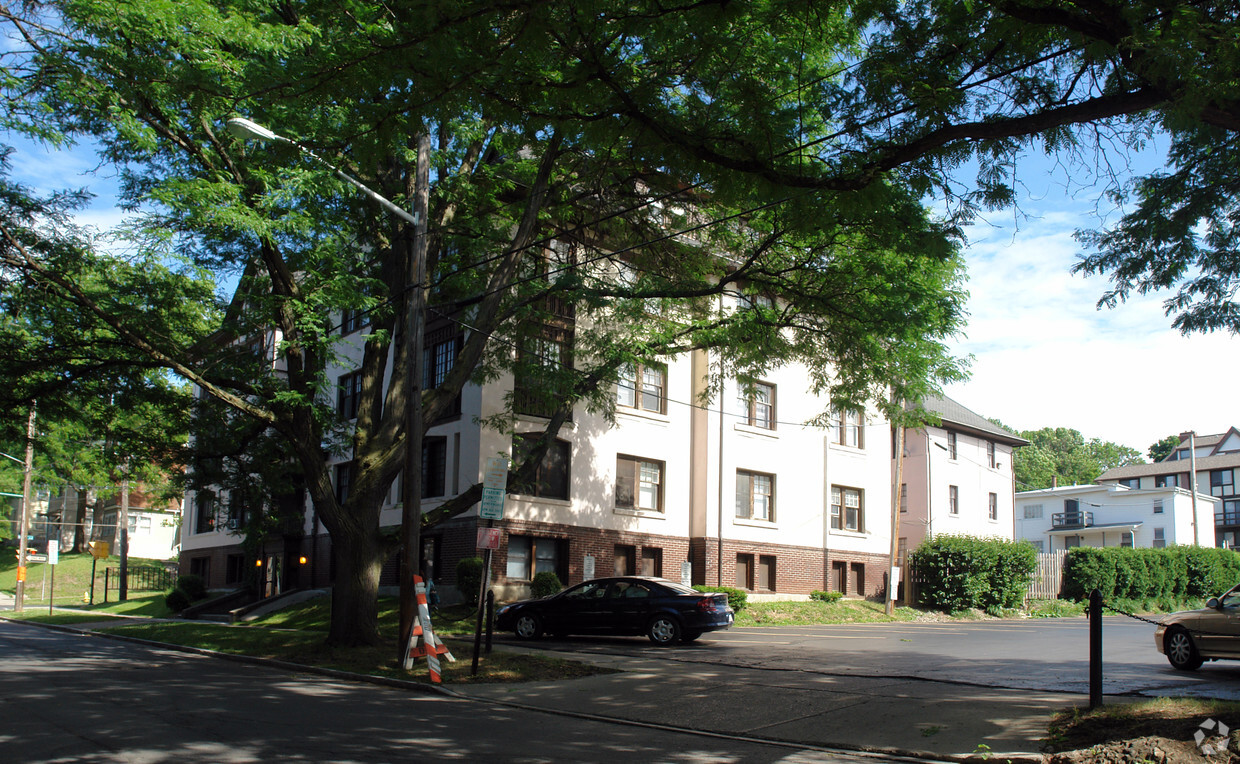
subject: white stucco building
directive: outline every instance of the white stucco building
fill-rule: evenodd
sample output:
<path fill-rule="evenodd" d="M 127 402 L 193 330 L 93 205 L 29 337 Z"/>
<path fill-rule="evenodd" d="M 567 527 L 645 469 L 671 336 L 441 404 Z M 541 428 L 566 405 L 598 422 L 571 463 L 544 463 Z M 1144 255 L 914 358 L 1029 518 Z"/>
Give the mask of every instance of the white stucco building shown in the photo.
<path fill-rule="evenodd" d="M 1040 552 L 1052 552 L 1080 546 L 1158 548 L 1176 545 L 1215 546 L 1214 517 L 1219 501 L 1207 495 L 1197 495 L 1195 516 L 1193 497 L 1189 491 L 1177 487 L 1135 488 L 1114 484 L 1060 487 L 1016 493 L 1016 538 L 1030 541 Z"/>

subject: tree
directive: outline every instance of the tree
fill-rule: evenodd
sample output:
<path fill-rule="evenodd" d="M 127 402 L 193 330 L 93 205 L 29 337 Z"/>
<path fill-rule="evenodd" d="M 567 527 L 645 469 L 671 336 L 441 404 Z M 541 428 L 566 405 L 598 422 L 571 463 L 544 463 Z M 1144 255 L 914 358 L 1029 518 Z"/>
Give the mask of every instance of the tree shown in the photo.
<path fill-rule="evenodd" d="M 1102 473 L 1115 467 L 1143 463 L 1140 453 L 1131 448 L 1095 438 L 1087 441 L 1078 431 L 1066 428 L 1044 428 L 1034 431 L 1022 431 L 1018 435 L 1030 441 L 1030 445 L 1017 449 L 1014 455 L 1014 472 L 1018 490 L 1036 490 L 1058 485 L 1084 485 L 1092 483 Z"/>
<path fill-rule="evenodd" d="M 1182 439 L 1177 435 L 1169 435 L 1157 441 L 1149 446 L 1147 453 L 1151 462 L 1157 462 L 1161 461 L 1175 451 Z"/>
<path fill-rule="evenodd" d="M 525 379 L 520 405 L 538 407 L 547 422 L 543 436 L 514 468 L 513 482 L 526 480 L 574 405 L 609 411 L 607 392 L 625 366 L 696 349 L 725 349 L 711 375 L 754 379 L 770 366 L 799 361 L 815 372 L 811 383 L 839 404 L 919 398 L 962 372 L 943 344 L 963 323 L 956 227 L 980 206 L 1011 201 L 1009 157 L 1041 135 L 1049 148 L 1079 149 L 1090 134 L 1136 143 L 1160 115 L 1218 122 L 1215 87 L 1232 81 L 1222 64 L 1177 89 L 1156 88 L 1125 30 L 1146 23 L 1153 7 L 863 2 L 845 8 L 806 2 L 740 4 L 427 2 L 399 4 L 203 0 L 139 5 L 66 1 L 4 16 L 25 45 L 6 56 L 11 118 L 52 135 L 91 134 L 124 175 L 126 202 L 147 215 L 135 238 L 155 264 L 177 255 L 239 283 L 216 331 L 144 331 L 142 317 L 29 259 L 9 265 L 38 273 L 145 363 L 167 368 L 283 439 L 333 540 L 338 574 L 329 641 L 342 645 L 377 640 L 374 599 L 380 565 L 394 545 L 378 528 L 378 506 L 400 468 L 408 390 L 402 324 L 412 232 L 289 144 L 247 145 L 223 133 L 225 119 L 240 113 L 296 138 L 401 205 L 413 195 L 416 135 L 433 136 L 429 319 L 463 335 L 453 365 L 424 394 L 423 426 L 437 419 L 469 380 Z M 368 318 L 355 422 L 339 417 L 325 371 L 345 342 L 334 328 L 360 311 Z M 353 453 L 354 478 L 343 503 L 333 493 L 323 442 Z M 980 166 L 978 190 L 958 194 L 949 171 L 972 158 Z M 955 219 L 933 220 L 921 202 L 936 191 L 958 202 Z M 1141 45 L 1176 52 L 1187 44 L 1180 28 Z M 279 357 L 279 374 L 244 350 L 258 343 Z M 1196 27 L 1234 24 L 1224 11 L 1206 8 Z M 432 517 L 466 509 L 476 489 Z M 512 412 L 487 424 L 512 429 Z"/>

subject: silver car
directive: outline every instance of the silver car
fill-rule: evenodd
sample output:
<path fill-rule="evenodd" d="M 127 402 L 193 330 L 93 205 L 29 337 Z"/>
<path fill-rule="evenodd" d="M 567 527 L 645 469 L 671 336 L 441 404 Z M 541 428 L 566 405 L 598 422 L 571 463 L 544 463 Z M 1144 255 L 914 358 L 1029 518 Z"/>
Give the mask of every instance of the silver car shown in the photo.
<path fill-rule="evenodd" d="M 1173 613 L 1163 618 L 1157 626 L 1154 637 L 1157 649 L 1167 656 L 1169 663 L 1178 670 L 1191 671 L 1200 667 L 1205 660 L 1240 659 L 1240 584 L 1217 598 L 1210 598 L 1203 609 Z"/>

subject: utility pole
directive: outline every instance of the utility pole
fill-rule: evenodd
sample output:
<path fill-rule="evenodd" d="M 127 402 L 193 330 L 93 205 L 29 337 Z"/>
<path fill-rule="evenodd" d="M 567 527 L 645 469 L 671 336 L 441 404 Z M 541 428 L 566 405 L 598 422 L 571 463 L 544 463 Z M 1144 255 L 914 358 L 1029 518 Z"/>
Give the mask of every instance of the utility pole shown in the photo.
<path fill-rule="evenodd" d="M 119 587 L 119 598 L 121 602 L 127 601 L 128 535 L 129 487 L 128 460 L 126 460 L 126 473 L 122 485 L 121 502 L 118 516 L 120 564 L 119 571 L 120 578 Z"/>
<path fill-rule="evenodd" d="M 1191 504 L 1193 523 L 1194 546 L 1199 546 L 1199 533 L 1197 487 L 1197 473 L 1195 449 L 1195 431 L 1188 431 L 1180 435 L 1181 439 L 1187 439 L 1189 443 L 1190 461 L 1190 480 Z"/>
<path fill-rule="evenodd" d="M 35 402 L 32 402 L 29 410 L 26 437 L 26 445 L 24 466 L 22 507 L 19 524 L 18 568 L 15 590 L 15 612 L 21 613 L 24 608 L 24 597 L 27 568 L 26 561 L 28 548 L 27 539 L 29 530 L 32 487 L 33 458 L 36 412 Z"/>
<path fill-rule="evenodd" d="M 895 440 L 896 468 L 893 482 L 890 559 L 888 582 L 888 593 L 885 609 L 886 614 L 891 617 L 894 613 L 894 604 L 898 591 L 898 577 L 901 573 L 899 565 L 899 538 L 901 499 L 902 493 L 901 487 L 902 479 L 904 440 L 905 428 L 903 424 L 898 424 L 894 434 Z"/>
<path fill-rule="evenodd" d="M 404 468 L 402 474 L 402 537 L 399 622 L 400 634 L 398 665 L 402 665 L 412 627 L 416 608 L 414 576 L 419 574 L 422 484 L 423 416 L 422 388 L 423 376 L 423 353 L 425 322 L 425 264 L 427 249 L 427 220 L 429 204 L 429 164 L 430 134 L 423 130 L 416 136 L 417 150 L 413 194 L 414 235 L 407 272 L 405 331 L 406 362 L 406 448 Z"/>

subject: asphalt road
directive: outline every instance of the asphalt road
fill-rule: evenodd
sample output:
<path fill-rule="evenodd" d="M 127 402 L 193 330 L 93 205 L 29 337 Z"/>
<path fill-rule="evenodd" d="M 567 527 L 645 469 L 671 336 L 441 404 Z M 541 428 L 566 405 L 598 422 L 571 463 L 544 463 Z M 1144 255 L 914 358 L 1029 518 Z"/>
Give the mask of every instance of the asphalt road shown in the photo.
<path fill-rule="evenodd" d="M 646 725 L 615 724 L 406 690 L 338 680 L 15 623 L 0 621 L 0 745 L 8 762 L 123 762 L 130 764 L 161 762 L 384 762 L 407 761 L 602 762 L 864 762 L 872 757 L 675 731 Z"/>
<path fill-rule="evenodd" d="M 839 676 L 913 678 L 986 687 L 1089 694 L 1089 622 L 1083 618 L 1050 619 L 862 624 L 768 628 L 736 628 L 706 634 L 696 643 L 657 650 L 642 638 L 588 637 L 544 640 L 540 643 L 558 651 L 623 653 L 647 658 L 660 655 L 669 660 L 699 663 L 717 663 L 740 667 L 791 670 Z M 1240 699 L 1240 661 L 1210 662 L 1194 673 L 1174 671 L 1153 644 L 1154 625 L 1124 616 L 1106 616 L 1103 620 L 1103 692 L 1110 695 L 1189 696 Z M 510 634 L 502 639 L 516 642 Z"/>

